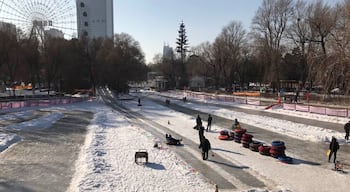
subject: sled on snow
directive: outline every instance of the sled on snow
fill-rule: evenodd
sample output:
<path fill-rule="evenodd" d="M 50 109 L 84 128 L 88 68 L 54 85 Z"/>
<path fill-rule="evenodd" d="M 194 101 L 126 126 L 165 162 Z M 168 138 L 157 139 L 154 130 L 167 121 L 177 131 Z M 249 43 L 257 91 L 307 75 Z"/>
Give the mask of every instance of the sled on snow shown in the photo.
<path fill-rule="evenodd" d="M 138 164 L 144 164 L 148 163 L 148 153 L 146 149 L 140 149 L 139 151 L 135 152 L 135 163 Z M 144 161 L 141 160 L 144 159 Z"/>
<path fill-rule="evenodd" d="M 347 173 L 344 171 L 344 163 L 343 163 L 340 161 L 336 161 L 334 164 L 334 168 L 332 170 L 343 173 Z"/>

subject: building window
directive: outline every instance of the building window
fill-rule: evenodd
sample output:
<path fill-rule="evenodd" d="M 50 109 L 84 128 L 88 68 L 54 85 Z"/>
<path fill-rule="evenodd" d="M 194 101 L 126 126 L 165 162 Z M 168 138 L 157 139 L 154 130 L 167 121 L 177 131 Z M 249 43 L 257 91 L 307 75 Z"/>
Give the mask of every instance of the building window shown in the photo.
<path fill-rule="evenodd" d="M 87 16 L 87 12 L 84 11 L 83 14 L 83 16 L 87 17 L 85 16 Z"/>
<path fill-rule="evenodd" d="M 82 1 L 80 4 L 80 7 L 85 7 L 85 5 Z"/>
<path fill-rule="evenodd" d="M 88 32 L 86 31 L 84 31 L 83 34 L 84 36 L 88 36 Z"/>
<path fill-rule="evenodd" d="M 88 26 L 88 22 L 84 22 L 84 26 Z"/>

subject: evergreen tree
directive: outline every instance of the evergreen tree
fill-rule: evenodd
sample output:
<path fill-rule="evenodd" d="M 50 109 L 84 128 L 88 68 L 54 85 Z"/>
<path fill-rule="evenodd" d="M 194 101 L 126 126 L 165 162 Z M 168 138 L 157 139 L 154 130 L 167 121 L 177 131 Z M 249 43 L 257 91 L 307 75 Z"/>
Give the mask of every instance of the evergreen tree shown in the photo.
<path fill-rule="evenodd" d="M 180 86 L 182 87 L 183 86 L 187 84 L 187 79 L 185 69 L 185 63 L 186 53 L 188 50 L 188 42 L 186 32 L 185 25 L 182 20 L 182 22 L 180 24 L 178 32 L 179 36 L 178 36 L 176 44 L 177 44 L 176 51 L 176 52 L 180 54 L 180 60 L 179 65 L 180 63 L 176 76 L 180 79 L 177 79 L 177 87 Z"/>
<path fill-rule="evenodd" d="M 176 43 L 177 44 L 176 51 L 176 52 L 180 54 L 182 62 L 183 61 L 184 61 L 188 47 L 188 42 L 186 32 L 185 25 L 182 20 L 178 32 L 179 36 Z"/>

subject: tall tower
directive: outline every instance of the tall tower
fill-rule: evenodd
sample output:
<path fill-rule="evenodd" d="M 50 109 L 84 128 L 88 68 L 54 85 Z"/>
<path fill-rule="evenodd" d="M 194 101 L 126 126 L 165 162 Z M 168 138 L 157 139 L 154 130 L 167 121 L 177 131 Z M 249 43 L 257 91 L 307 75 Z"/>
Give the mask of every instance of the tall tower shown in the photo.
<path fill-rule="evenodd" d="M 79 39 L 83 37 L 86 37 L 91 39 L 100 37 L 109 38 L 113 38 L 114 34 L 113 11 L 113 0 L 76 0 L 77 8 L 78 35 Z"/>

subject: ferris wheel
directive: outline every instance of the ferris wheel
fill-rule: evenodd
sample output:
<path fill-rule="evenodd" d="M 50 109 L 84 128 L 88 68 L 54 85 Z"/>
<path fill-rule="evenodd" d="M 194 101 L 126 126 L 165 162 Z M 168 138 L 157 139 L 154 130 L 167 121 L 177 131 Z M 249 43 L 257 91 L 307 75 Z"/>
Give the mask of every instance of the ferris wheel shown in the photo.
<path fill-rule="evenodd" d="M 16 28 L 19 29 L 29 36 L 35 35 L 41 37 L 45 35 L 45 31 L 56 31 L 56 33 L 63 34 L 64 38 L 69 39 L 73 38 L 77 36 L 77 24 L 76 7 L 75 0 L 0 0 L 0 23 L 7 23 L 15 25 Z"/>

